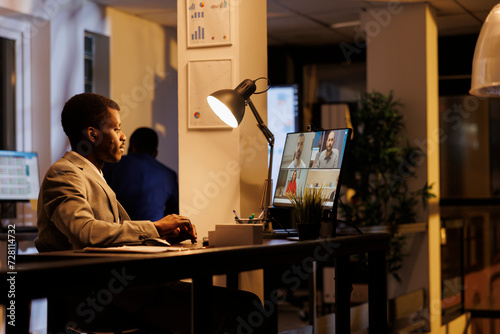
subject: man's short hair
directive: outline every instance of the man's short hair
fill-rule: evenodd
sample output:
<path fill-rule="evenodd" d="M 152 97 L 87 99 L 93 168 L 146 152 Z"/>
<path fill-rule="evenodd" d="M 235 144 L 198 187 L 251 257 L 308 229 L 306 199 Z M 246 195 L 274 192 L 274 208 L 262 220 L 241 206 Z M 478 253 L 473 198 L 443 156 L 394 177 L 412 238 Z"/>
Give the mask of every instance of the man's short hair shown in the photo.
<path fill-rule="evenodd" d="M 109 117 L 109 113 L 108 108 L 120 110 L 118 104 L 114 101 L 101 95 L 93 93 L 84 93 L 73 96 L 65 104 L 61 114 L 61 121 L 63 129 L 69 140 L 72 147 L 73 148 L 77 147 L 78 143 L 82 138 L 84 129 L 89 127 L 93 127 L 97 129 L 101 129 L 103 120 Z"/>
<path fill-rule="evenodd" d="M 156 152 L 158 145 L 158 136 L 156 132 L 152 129 L 147 127 L 143 127 L 136 129 L 133 133 L 130 138 L 130 146 L 133 146 L 137 153 L 145 153 L 152 154 Z"/>

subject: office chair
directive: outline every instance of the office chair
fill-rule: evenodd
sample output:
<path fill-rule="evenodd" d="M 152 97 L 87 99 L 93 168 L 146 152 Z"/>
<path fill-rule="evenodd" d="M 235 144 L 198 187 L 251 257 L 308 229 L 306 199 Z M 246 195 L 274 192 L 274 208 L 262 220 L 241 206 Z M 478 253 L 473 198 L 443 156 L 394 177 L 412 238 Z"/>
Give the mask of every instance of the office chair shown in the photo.
<path fill-rule="evenodd" d="M 71 295 L 66 298 L 62 297 L 53 297 L 48 299 L 49 328 L 64 328 L 64 333 L 75 334 L 158 334 L 156 333 L 170 334 L 164 330 L 159 330 L 143 324 L 137 320 L 127 316 L 117 308 L 110 305 L 105 306 L 102 311 L 95 312 L 95 317 L 90 321 L 84 316 L 78 314 L 75 300 L 82 300 L 77 298 L 71 298 Z"/>

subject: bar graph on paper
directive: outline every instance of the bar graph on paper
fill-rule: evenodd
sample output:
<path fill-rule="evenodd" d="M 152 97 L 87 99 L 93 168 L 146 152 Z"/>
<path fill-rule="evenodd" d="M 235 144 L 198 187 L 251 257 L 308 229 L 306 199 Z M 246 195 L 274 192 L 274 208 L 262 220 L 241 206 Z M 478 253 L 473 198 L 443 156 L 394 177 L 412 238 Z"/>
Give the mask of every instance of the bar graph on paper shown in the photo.
<path fill-rule="evenodd" d="M 187 12 L 188 32 L 187 36 L 188 42 L 188 47 L 193 47 L 212 46 L 230 44 L 230 0 L 195 1 L 187 0 Z"/>

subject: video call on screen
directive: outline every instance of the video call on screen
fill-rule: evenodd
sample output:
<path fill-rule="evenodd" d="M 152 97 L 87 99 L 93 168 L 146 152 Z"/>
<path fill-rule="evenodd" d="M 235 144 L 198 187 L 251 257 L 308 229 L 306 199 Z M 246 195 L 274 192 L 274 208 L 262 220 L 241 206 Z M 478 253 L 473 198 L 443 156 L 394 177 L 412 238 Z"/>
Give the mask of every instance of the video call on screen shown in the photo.
<path fill-rule="evenodd" d="M 286 139 L 279 174 L 276 184 L 276 188 L 273 205 L 278 206 L 290 206 L 291 203 L 286 194 L 294 194 L 301 196 L 305 189 L 321 189 L 326 200 L 324 206 L 331 207 L 334 201 L 347 140 L 348 138 L 348 129 L 337 129 L 312 132 L 289 133 Z"/>

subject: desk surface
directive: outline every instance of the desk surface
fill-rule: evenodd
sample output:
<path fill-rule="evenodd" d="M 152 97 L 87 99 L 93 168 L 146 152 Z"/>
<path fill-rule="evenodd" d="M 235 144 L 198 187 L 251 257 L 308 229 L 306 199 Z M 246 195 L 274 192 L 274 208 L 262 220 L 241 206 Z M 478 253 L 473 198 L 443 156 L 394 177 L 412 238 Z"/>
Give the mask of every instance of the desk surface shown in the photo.
<path fill-rule="evenodd" d="M 104 273 L 125 268 L 128 274 L 137 276 L 137 280 L 143 283 L 189 278 L 200 274 L 213 275 L 264 268 L 279 265 L 288 265 L 300 262 L 313 254 L 313 260 L 321 260 L 330 259 L 332 254 L 352 254 L 381 249 L 386 249 L 389 239 L 389 234 L 366 234 L 309 241 L 267 240 L 261 245 L 204 248 L 183 251 L 146 254 L 87 253 L 80 251 L 68 251 L 52 252 L 22 256 L 16 265 L 16 284 L 23 289 L 23 293 L 36 297 L 47 294 L 52 289 L 70 288 L 76 284 L 96 280 L 95 273 Z M 0 279 L 4 280 L 10 276 L 4 266 L 0 271 Z"/>
<path fill-rule="evenodd" d="M 367 234 L 361 235 L 340 236 L 333 238 L 309 241 L 267 240 L 261 245 L 202 248 L 183 251 L 146 254 L 87 253 L 80 251 L 70 251 L 54 252 L 22 256 L 23 261 L 17 263 L 11 273 L 4 267 L 0 272 L 0 279 L 5 282 L 10 278 L 14 278 L 16 296 L 22 296 L 16 304 L 23 305 L 22 310 L 29 310 L 27 300 L 42 297 L 57 297 L 82 289 L 107 287 L 114 280 L 126 280 L 126 284 L 153 284 L 180 279 L 193 278 L 193 310 L 192 321 L 194 333 L 205 333 L 206 313 L 199 305 L 205 304 L 207 288 L 211 285 L 211 276 L 219 274 L 231 274 L 254 269 L 264 269 L 264 295 L 272 299 L 272 288 L 275 284 L 276 267 L 290 266 L 287 272 L 291 275 L 297 275 L 301 269 L 303 274 L 310 272 L 311 263 L 324 261 L 333 262 L 338 266 L 336 276 L 337 319 L 336 330 L 340 333 L 348 333 L 350 326 L 349 302 L 350 284 L 347 263 L 351 254 L 368 252 L 370 271 L 369 293 L 369 309 L 370 333 L 378 333 L 385 332 L 387 314 L 385 253 L 388 247 L 390 235 L 386 234 Z M 266 331 L 277 332 L 277 311 L 267 321 Z M 9 293 L 1 293 L 0 302 L 5 305 L 12 301 L 8 297 Z"/>

